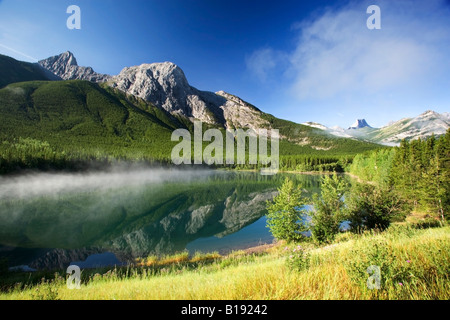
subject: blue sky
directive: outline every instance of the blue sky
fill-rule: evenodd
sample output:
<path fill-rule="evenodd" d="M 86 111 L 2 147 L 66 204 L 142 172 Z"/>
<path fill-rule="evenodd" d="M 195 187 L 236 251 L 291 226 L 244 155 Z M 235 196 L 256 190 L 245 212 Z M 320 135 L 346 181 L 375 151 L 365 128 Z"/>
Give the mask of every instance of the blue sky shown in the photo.
<path fill-rule="evenodd" d="M 450 112 L 450 0 L 347 1 L 297 0 L 264 1 L 248 0 L 127 0 L 0 0 L 0 53 L 25 61 L 40 60 L 69 50 L 74 53 L 80 65 L 93 67 L 99 73 L 117 74 L 125 67 L 146 63 L 172 61 L 183 69 L 191 85 L 201 90 L 214 91 L 223 90 L 241 97 L 268 113 L 297 122 L 314 121 L 330 126 L 348 127 L 356 118 L 365 118 L 372 126 L 381 127 L 390 121 L 417 115 L 429 109 L 441 112 Z M 66 26 L 67 15 L 66 10 L 69 5 L 78 5 L 81 9 L 81 30 L 69 30 Z M 381 30 L 369 30 L 365 24 L 369 16 L 365 10 L 373 3 L 381 8 Z"/>

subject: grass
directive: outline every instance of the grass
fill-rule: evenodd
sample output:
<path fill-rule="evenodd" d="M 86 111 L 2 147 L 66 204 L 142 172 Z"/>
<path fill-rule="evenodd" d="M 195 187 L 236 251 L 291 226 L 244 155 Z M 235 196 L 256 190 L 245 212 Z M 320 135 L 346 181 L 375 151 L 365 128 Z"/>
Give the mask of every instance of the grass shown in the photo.
<path fill-rule="evenodd" d="M 172 255 L 168 255 L 161 257 L 154 256 L 150 256 L 145 258 L 140 258 L 136 259 L 136 266 L 144 267 L 157 266 L 163 266 L 186 263 L 195 264 L 203 263 L 208 261 L 212 261 L 223 258 L 220 254 L 216 252 L 209 253 L 203 254 L 205 253 L 196 252 L 193 257 L 190 257 L 188 251 L 183 252 Z"/>
<path fill-rule="evenodd" d="M 83 272 L 82 287 L 79 291 L 66 289 L 65 279 L 57 274 L 51 279 L 44 279 L 37 285 L 17 285 L 0 294 L 0 299 L 59 299 L 63 300 L 82 299 L 130 299 L 173 300 L 198 299 L 260 300 L 333 299 L 345 300 L 372 299 L 441 299 L 448 300 L 450 296 L 450 227 L 421 229 L 413 225 L 392 225 L 386 232 L 380 233 L 373 232 L 358 236 L 350 235 L 341 235 L 338 242 L 328 246 L 318 248 L 310 244 L 302 244 L 301 249 L 295 245 L 286 245 L 280 244 L 261 253 L 246 254 L 241 251 L 222 257 L 215 253 L 190 257 L 183 253 L 170 257 L 142 259 L 139 266 L 110 270 L 87 270 Z M 381 288 L 377 290 L 369 290 L 366 285 L 368 275 L 365 270 L 371 265 L 378 265 L 381 270 Z M 298 257 L 298 251 L 307 262 L 301 269 L 291 267 L 289 261 Z"/>

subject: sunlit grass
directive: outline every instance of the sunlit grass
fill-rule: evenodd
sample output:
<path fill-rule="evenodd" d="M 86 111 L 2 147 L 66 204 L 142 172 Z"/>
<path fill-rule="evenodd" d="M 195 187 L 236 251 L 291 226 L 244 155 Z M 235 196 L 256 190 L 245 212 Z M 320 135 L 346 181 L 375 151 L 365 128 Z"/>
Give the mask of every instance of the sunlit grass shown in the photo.
<path fill-rule="evenodd" d="M 80 290 L 68 290 L 62 277 L 27 288 L 12 288 L 9 293 L 0 293 L 0 299 L 119 299 L 186 300 L 194 299 L 258 300 L 333 299 L 450 299 L 450 227 L 419 230 L 405 226 L 396 226 L 382 234 L 368 233 L 362 236 L 340 236 L 340 243 L 318 248 L 308 245 L 301 245 L 309 254 L 309 267 L 301 271 L 290 269 L 285 262 L 297 246 L 280 244 L 264 253 L 253 254 L 249 255 L 241 251 L 222 257 L 216 253 L 208 254 L 197 254 L 190 258 L 185 252 L 163 258 L 151 257 L 141 260 L 140 267 L 130 267 L 125 270 L 116 269 L 102 274 L 95 274 L 84 280 Z M 365 271 L 369 264 L 379 263 L 383 271 L 383 287 L 379 290 L 369 290 L 366 285 L 368 275 Z M 375 244 L 382 245 L 376 250 Z"/>
<path fill-rule="evenodd" d="M 136 259 L 136 266 L 140 267 L 163 266 L 171 265 L 176 264 L 189 263 L 196 264 L 204 262 L 213 261 L 223 257 L 217 252 L 207 253 L 196 252 L 191 258 L 187 251 L 179 253 L 160 257 L 154 255 L 144 258 L 140 258 Z"/>

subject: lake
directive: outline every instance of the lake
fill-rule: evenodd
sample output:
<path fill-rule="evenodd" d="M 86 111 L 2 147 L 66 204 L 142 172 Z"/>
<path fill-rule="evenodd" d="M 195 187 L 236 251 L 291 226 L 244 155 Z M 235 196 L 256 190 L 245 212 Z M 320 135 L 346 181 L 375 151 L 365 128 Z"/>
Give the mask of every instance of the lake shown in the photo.
<path fill-rule="evenodd" d="M 262 176 L 257 172 L 241 172 L 218 170 L 187 170 L 144 168 L 122 168 L 105 172 L 77 173 L 33 173 L 12 177 L 0 177 L 0 258 L 7 258 L 10 266 L 26 266 L 31 269 L 48 269 L 65 268 L 71 264 L 76 264 L 82 268 L 117 265 L 124 265 L 139 257 L 170 254 L 186 250 L 192 253 L 217 251 L 223 254 L 231 251 L 274 242 L 266 224 L 266 201 L 273 198 L 287 175 L 297 183 L 302 185 L 307 196 L 319 191 L 320 175 L 279 174 L 272 176 Z"/>

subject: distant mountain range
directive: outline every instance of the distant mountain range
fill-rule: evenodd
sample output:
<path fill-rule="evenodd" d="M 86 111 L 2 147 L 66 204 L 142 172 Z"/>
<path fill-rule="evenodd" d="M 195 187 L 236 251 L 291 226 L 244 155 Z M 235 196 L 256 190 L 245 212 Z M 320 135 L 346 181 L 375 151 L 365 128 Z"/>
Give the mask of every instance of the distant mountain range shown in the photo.
<path fill-rule="evenodd" d="M 0 139 L 11 143 L 19 138 L 30 138 L 43 142 L 48 142 L 52 148 L 76 158 L 108 157 L 128 159 L 170 159 L 171 151 L 176 142 L 171 142 L 171 133 L 180 127 L 193 131 L 193 120 L 201 120 L 204 124 L 204 128 L 211 127 L 222 129 L 279 129 L 280 137 L 280 156 L 313 155 L 336 158 L 378 148 L 377 144 L 332 135 L 322 130 L 274 117 L 236 96 L 223 91 L 213 92 L 203 91 L 191 86 L 180 68 L 171 62 L 145 64 L 124 69 L 116 76 L 99 74 L 89 67 L 79 67 L 73 53 L 67 52 L 41 61 L 37 64 L 22 62 L 0 55 L 0 66 L 6 65 L 5 69 L 0 69 L 1 84 L 0 89 Z"/>
<path fill-rule="evenodd" d="M 371 126 L 369 126 L 365 119 L 358 119 L 353 125 L 348 128 L 350 130 L 354 129 L 371 128 Z"/>
<path fill-rule="evenodd" d="M 408 140 L 425 139 L 433 135 L 438 136 L 445 134 L 450 126 L 450 113 L 447 112 L 442 114 L 429 110 L 418 116 L 413 118 L 405 118 L 398 121 L 392 122 L 381 128 L 372 128 L 365 119 L 359 119 L 351 126 L 346 130 L 339 127 L 335 127 L 329 128 L 320 124 L 309 122 L 303 124 L 320 129 L 336 136 L 351 138 L 351 137 L 363 140 L 390 146 L 396 146 L 404 139 Z"/>
<path fill-rule="evenodd" d="M 26 112 L 21 106 L 23 97 L 11 95 L 9 90 L 3 94 L 4 102 L 0 109 L 3 114 L 8 109 L 8 117 L 14 117 L 8 122 L 0 123 L 0 129 L 16 136 L 24 132 L 34 132 L 33 128 L 40 123 L 30 123 L 38 117 L 42 120 L 53 122 L 52 118 L 68 103 L 73 110 L 75 123 L 69 126 L 65 124 L 51 125 L 53 132 L 46 132 L 50 126 L 45 126 L 46 137 L 69 134 L 69 132 L 56 132 L 67 127 L 71 135 L 80 128 L 90 133 L 93 123 L 97 123 L 94 131 L 103 137 L 114 132 L 114 139 L 128 131 L 138 130 L 134 133 L 134 139 L 145 134 L 135 128 L 130 127 L 126 117 L 116 123 L 116 127 L 105 127 L 104 121 L 93 113 L 88 116 L 83 109 L 87 103 L 91 110 L 100 108 L 104 112 L 122 113 L 125 108 L 134 114 L 140 112 L 140 116 L 144 116 L 142 124 L 151 120 L 153 124 L 152 130 L 161 131 L 154 126 L 164 124 L 163 132 L 183 126 L 189 129 L 194 120 L 199 120 L 211 126 L 226 129 L 245 128 L 258 129 L 279 129 L 281 138 L 285 143 L 281 148 L 287 154 L 312 153 L 355 153 L 376 147 L 373 143 L 393 145 L 397 143 L 403 138 L 409 139 L 444 134 L 449 125 L 448 114 L 440 115 L 431 111 L 413 119 L 405 119 L 380 129 L 371 128 L 364 119 L 359 120 L 347 130 L 338 127 L 328 128 L 320 124 L 311 122 L 300 124 L 277 118 L 260 110 L 256 107 L 240 98 L 224 91 L 213 92 L 203 91 L 191 86 L 181 68 L 170 62 L 146 64 L 125 68 L 119 74 L 114 76 L 96 73 L 91 67 L 79 67 L 75 56 L 70 52 L 66 52 L 35 64 L 18 61 L 0 54 L 0 88 L 12 83 L 37 80 L 64 80 L 66 86 L 37 83 L 32 85 L 16 84 L 14 90 L 29 94 Z M 115 107 L 108 107 L 93 103 L 92 92 L 101 97 L 102 102 L 108 101 Z M 79 85 L 68 80 L 84 80 L 99 86 Z M 55 109 L 50 113 L 45 113 L 39 108 L 48 108 L 49 104 Z M 11 123 L 18 123 L 23 131 L 15 127 Z M 58 118 L 58 122 L 68 122 L 67 119 Z M 55 100 L 61 100 L 60 105 L 54 104 Z M 63 99 L 64 95 L 72 100 L 67 101 Z M 108 128 L 108 133 L 99 133 Z"/>
<path fill-rule="evenodd" d="M 146 64 L 125 68 L 116 77 L 97 73 L 92 68 L 78 66 L 76 59 L 70 51 L 41 61 L 39 61 L 39 65 L 49 70 L 59 77 L 64 80 L 85 80 L 93 82 L 105 82 L 111 87 L 149 102 L 171 114 L 183 116 L 193 120 L 200 120 L 205 123 L 219 125 L 229 128 L 250 128 L 255 129 L 268 126 L 269 122 L 260 116 L 261 111 L 237 97 L 222 91 L 216 93 L 198 90 L 190 85 L 182 69 L 170 62 Z"/>

